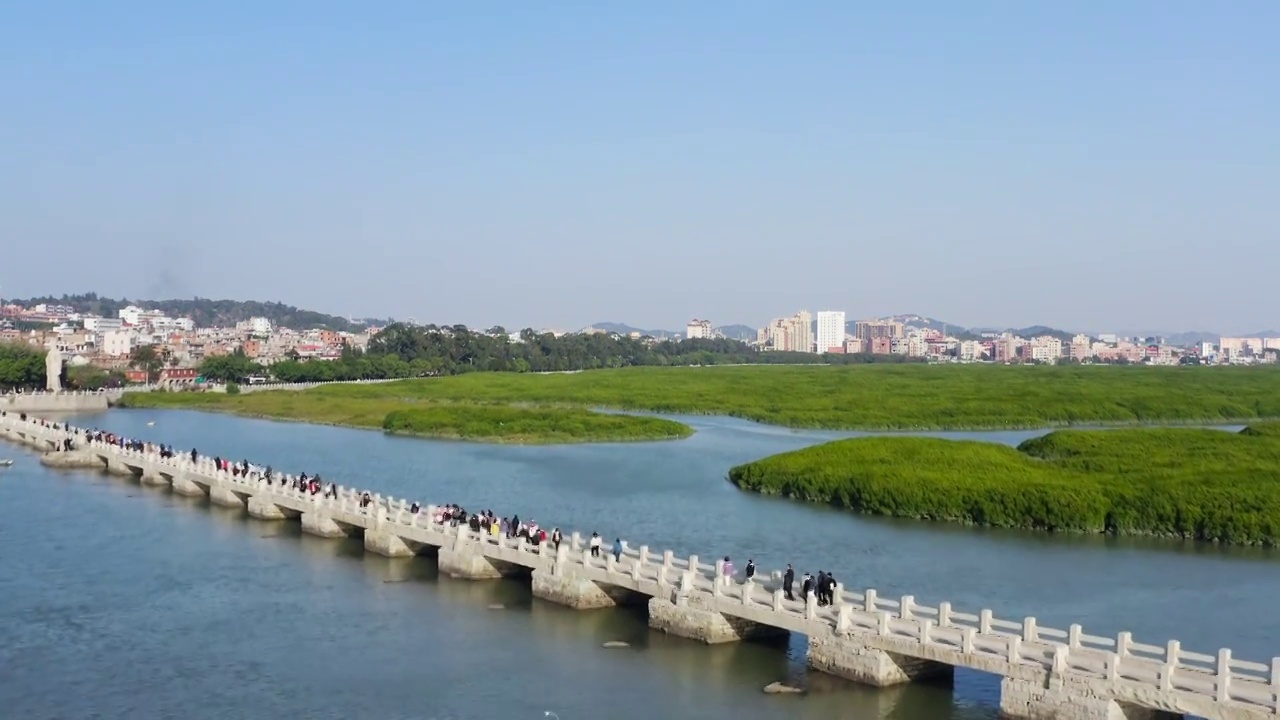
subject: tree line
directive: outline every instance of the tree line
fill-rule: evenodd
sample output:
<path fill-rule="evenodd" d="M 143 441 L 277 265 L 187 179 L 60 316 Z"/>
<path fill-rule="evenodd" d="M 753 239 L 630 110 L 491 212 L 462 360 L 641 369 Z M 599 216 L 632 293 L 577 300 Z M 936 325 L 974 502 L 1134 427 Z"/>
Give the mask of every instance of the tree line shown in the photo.
<path fill-rule="evenodd" d="M 198 374 L 212 382 L 241 382 L 247 377 L 265 375 L 279 382 L 320 382 L 344 380 L 406 378 L 461 374 L 471 372 L 558 372 L 641 366 L 691 366 L 759 364 L 843 364 L 917 361 L 900 355 L 836 354 L 761 351 L 739 340 L 721 339 L 663 340 L 623 337 L 606 333 L 557 335 L 524 329 L 513 339 L 501 326 L 478 332 L 461 325 L 445 326 L 393 324 L 371 339 L 366 352 L 349 348 L 336 360 L 307 360 L 295 355 L 265 367 L 241 351 L 203 359 Z M 0 389 L 44 387 L 44 352 L 17 344 L 0 345 Z M 80 390 L 122 385 L 122 372 L 73 369 L 63 386 Z M 145 371 L 153 383 L 173 360 L 151 345 L 134 348 L 129 367 Z"/>
<path fill-rule="evenodd" d="M 44 390 L 47 383 L 45 364 L 46 350 L 20 343 L 4 342 L 0 344 L 0 392 Z M 64 364 L 60 377 L 62 388 L 70 390 L 95 390 L 110 387 L 121 387 L 125 381 L 124 373 L 117 370 L 107 370 L 89 365 L 73 366 Z"/>
<path fill-rule="evenodd" d="M 393 355 L 407 362 L 424 361 L 434 374 L 457 374 L 476 371 L 554 372 L 638 366 L 672 366 L 750 364 L 838 364 L 879 361 L 902 361 L 898 357 L 862 355 L 822 355 L 810 353 L 763 352 L 741 341 L 721 338 L 655 341 L 651 338 L 634 338 L 605 333 L 555 335 L 523 329 L 514 340 L 500 325 L 479 333 L 462 325 L 417 327 L 397 324 L 387 328 L 370 340 L 369 355 Z"/>
<path fill-rule="evenodd" d="M 874 362 L 909 362 L 915 360 L 899 356 L 860 354 L 849 355 L 790 352 L 762 352 L 741 341 L 726 339 L 653 340 L 649 338 L 630 338 L 605 333 L 556 335 L 524 329 L 513 339 L 502 326 L 478 332 L 461 325 L 448 326 L 392 324 L 371 339 L 366 352 L 348 349 L 336 360 L 305 360 L 294 357 L 264 367 L 242 353 L 207 358 L 200 367 L 201 376 L 217 382 L 238 382 L 251 375 L 267 374 L 279 382 L 319 382 L 341 380 L 404 378 L 462 374 L 472 372 L 557 372 L 641 366 L 678 366 L 756 364 L 848 364 Z"/>

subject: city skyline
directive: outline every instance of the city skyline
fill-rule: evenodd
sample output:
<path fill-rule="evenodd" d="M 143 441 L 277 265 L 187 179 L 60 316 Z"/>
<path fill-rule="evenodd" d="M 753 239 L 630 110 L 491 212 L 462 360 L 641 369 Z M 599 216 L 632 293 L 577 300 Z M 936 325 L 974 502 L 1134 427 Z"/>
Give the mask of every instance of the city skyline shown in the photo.
<path fill-rule="evenodd" d="M 83 297 L 63 303 L 6 304 L 0 307 L 0 342 L 58 349 L 74 366 L 97 368 L 93 377 L 104 383 L 116 371 L 118 381 L 151 382 L 156 370 L 133 367 L 144 357 L 160 358 L 165 366 L 160 382 L 181 384 L 199 383 L 205 364 L 214 375 L 236 377 L 289 360 L 306 362 L 281 365 L 284 377 L 350 379 L 410 370 L 409 366 L 346 365 L 349 350 L 364 351 L 384 333 L 412 332 L 429 342 L 452 343 L 457 338 L 485 337 L 518 345 L 528 341 L 524 331 L 493 328 L 459 332 L 448 324 L 432 328 L 329 327 L 339 319 L 278 305 L 254 303 L 250 309 L 271 313 L 286 324 L 277 326 L 270 317 L 244 313 L 246 308 L 223 305 L 213 316 L 208 306 L 170 306 L 175 312 L 93 297 Z M 701 365 L 709 354 L 727 353 L 740 362 L 753 353 L 820 356 L 827 363 L 841 355 L 860 355 L 858 362 L 998 363 L 1200 365 L 1275 364 L 1280 358 L 1280 337 L 1220 337 L 1211 339 L 1129 338 L 1111 334 L 1065 334 L 1035 328 L 1022 331 L 952 333 L 932 319 L 917 316 L 846 323 L 843 311 L 819 311 L 816 316 L 802 310 L 789 317 L 775 318 L 738 346 L 717 343 L 692 347 L 688 353 Z M 577 333 L 553 332 L 539 343 L 581 334 L 609 333 L 611 342 L 635 342 L 631 349 L 663 347 L 669 362 L 683 344 L 726 337 L 707 319 L 691 319 L 682 337 L 622 327 L 588 328 Z M 525 363 L 549 357 L 540 351 Z M 197 313 L 208 322 L 196 323 Z"/>
<path fill-rule="evenodd" d="M 953 331 L 1000 331 L 1041 327 L 1058 332 L 1117 335 L 1123 337 L 1137 337 L 1200 334 L 1222 337 L 1256 337 L 1280 335 L 1280 321 L 1266 326 L 1228 332 L 1213 328 L 1127 328 L 1115 325 L 1089 328 L 1053 326 L 1046 323 L 1034 322 L 1019 326 L 1007 323 L 984 323 L 970 324 L 954 322 L 950 319 L 926 313 L 889 313 L 881 315 L 866 315 L 835 308 L 828 308 L 814 312 L 803 308 L 795 312 L 808 315 L 813 342 L 818 340 L 820 314 L 832 313 L 842 316 L 846 326 L 851 327 L 857 322 L 896 318 L 917 317 L 950 327 Z M 497 326 L 513 329 L 554 329 L 571 332 L 604 325 L 621 325 L 674 335 L 687 335 L 693 323 L 705 323 L 706 329 L 693 337 L 708 337 L 711 330 L 726 327 L 745 327 L 754 330 L 766 329 L 771 322 L 796 314 L 776 314 L 769 319 L 725 322 L 692 316 L 685 321 L 659 325 L 647 325 L 630 322 L 626 319 L 600 319 L 582 324 L 551 323 L 540 325 L 520 325 L 489 320 L 476 323 L 461 323 L 471 328 L 482 329 Z M 276 302 L 297 307 L 301 310 L 319 312 L 354 321 L 370 318 L 419 324 L 459 324 L 452 318 L 402 316 L 381 312 L 365 315 L 334 312 L 325 308 L 300 307 L 285 299 L 203 297 L 216 302 Z M 64 296 L 91 293 L 104 298 L 109 295 L 92 290 L 64 293 L 38 292 L 24 296 L 6 295 L 4 286 L 0 284 L 0 306 L 12 300 L 28 300 L 41 297 L 59 298 Z M 190 299 L 165 297 L 145 298 L 133 296 L 132 301 L 141 304 Z"/>
<path fill-rule="evenodd" d="M 1144 1 L 1086 8 L 982 2 L 918 12 L 897 6 L 780 8 L 768 4 L 503 7 L 503 11 L 410 4 L 320 9 L 225 2 L 213 13 L 146 1 L 96 8 L 26 4 L 6 14 L 11 38 L 0 49 L 0 74 L 12 109 L 0 138 L 0 236 L 6 243 L 0 280 L 5 297 L 94 290 L 117 297 L 273 297 L 343 315 L 436 318 L 475 325 L 582 327 L 604 319 L 677 330 L 693 316 L 754 326 L 798 308 L 842 308 L 854 318 L 918 311 L 961 324 L 1239 334 L 1274 327 L 1275 289 L 1261 268 L 1280 266 L 1280 211 L 1268 194 L 1280 182 L 1279 105 L 1272 87 L 1280 69 L 1270 29 L 1280 22 L 1280 6 L 1260 1 L 1201 7 Z"/>

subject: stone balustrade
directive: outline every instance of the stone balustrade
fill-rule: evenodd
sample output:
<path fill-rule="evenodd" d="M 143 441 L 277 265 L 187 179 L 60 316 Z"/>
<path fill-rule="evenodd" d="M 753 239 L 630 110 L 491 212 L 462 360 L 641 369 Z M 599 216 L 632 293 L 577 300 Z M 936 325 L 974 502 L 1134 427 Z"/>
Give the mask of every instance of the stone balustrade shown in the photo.
<path fill-rule="evenodd" d="M 249 515 L 264 520 L 301 519 L 303 532 L 324 537 L 362 536 L 367 551 L 393 557 L 434 554 L 442 572 L 460 578 L 530 577 L 535 596 L 581 609 L 647 602 L 651 627 L 711 644 L 795 631 L 809 637 L 808 663 L 816 669 L 873 685 L 885 686 L 948 673 L 961 666 L 1002 676 L 1001 712 L 1008 717 L 1080 719 L 1165 718 L 1188 714 L 1216 720 L 1275 718 L 1280 712 L 1280 657 L 1265 663 L 1235 658 L 1228 648 L 1212 654 L 1184 650 L 1175 639 L 1160 646 L 1138 642 L 1127 631 L 1110 638 L 1086 633 L 1079 624 L 1063 630 L 1040 626 L 1033 616 L 1014 621 L 997 618 L 989 609 L 966 613 L 946 602 L 925 605 L 911 596 L 883 598 L 874 589 L 854 590 L 836 585 L 833 604 L 820 607 L 812 595 L 805 600 L 787 600 L 777 571 L 745 581 L 723 575 L 723 564 L 627 543 L 617 559 L 606 540 L 598 556 L 592 556 L 586 536 L 573 531 L 556 547 L 435 522 L 436 506 L 426 505 L 413 514 L 408 501 L 370 492 L 371 504 L 361 508 L 362 490 L 338 486 L 336 497 L 293 490 L 287 475 L 270 484 L 259 476 L 238 476 L 216 469 L 209 458 L 168 457 L 85 441 L 83 435 L 71 435 L 80 444 L 70 452 L 47 452 L 43 461 L 54 466 L 99 468 L 114 474 L 138 477 L 146 485 L 169 485 L 175 493 L 207 497 L 215 504 L 245 508 Z M 59 446 L 69 431 L 10 413 L 0 417 L 0 436 L 47 450 Z"/>
<path fill-rule="evenodd" d="M 65 397 L 88 396 L 97 396 L 111 393 L 111 389 L 103 389 L 94 390 L 67 390 L 52 392 L 46 390 L 28 391 L 16 392 L 18 391 L 10 391 L 6 393 L 0 393 L 0 397 Z"/>
<path fill-rule="evenodd" d="M 252 384 L 239 384 L 239 392 L 242 394 L 274 390 L 303 391 L 325 386 L 353 384 L 361 385 L 366 384 L 374 384 L 397 381 L 404 378 L 393 378 L 389 379 L 370 379 L 335 381 L 290 383 L 279 382 Z M 214 386 L 216 392 L 220 390 L 225 391 L 225 386 Z"/>
<path fill-rule="evenodd" d="M 51 392 L 45 391 L 0 393 L 0 409 L 15 412 L 64 413 L 87 412 L 106 410 L 111 402 L 119 396 L 107 390 L 95 391 L 67 391 Z"/>

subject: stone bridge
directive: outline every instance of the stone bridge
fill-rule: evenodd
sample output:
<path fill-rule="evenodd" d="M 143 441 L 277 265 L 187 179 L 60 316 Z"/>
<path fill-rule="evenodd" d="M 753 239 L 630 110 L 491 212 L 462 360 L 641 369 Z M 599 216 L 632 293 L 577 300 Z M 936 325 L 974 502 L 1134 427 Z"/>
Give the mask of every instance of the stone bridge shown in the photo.
<path fill-rule="evenodd" d="M 1159 646 L 1137 642 L 1125 631 L 1112 638 L 1088 634 L 1077 624 L 1065 630 L 1041 627 L 1033 616 L 1014 621 L 996 618 L 990 610 L 963 612 L 945 602 L 926 606 L 910 596 L 882 599 L 873 588 L 855 592 L 837 585 L 832 606 L 785 599 L 779 571 L 743 582 L 725 576 L 721 564 L 629 542 L 618 560 L 609 552 L 593 558 L 583 536 L 574 532 L 558 548 L 432 522 L 435 507 L 424 506 L 425 513 L 410 513 L 406 500 L 374 495 L 372 505 L 361 508 L 357 489 L 340 488 L 336 498 L 307 494 L 254 477 L 238 477 L 216 469 L 210 459 L 166 458 L 86 440 L 38 419 L 21 420 L 11 412 L 0 416 L 0 436 L 46 451 L 41 461 L 50 466 L 95 468 L 189 496 L 207 496 L 212 504 L 244 509 L 252 517 L 269 521 L 298 520 L 305 533 L 330 538 L 361 536 L 367 551 L 390 557 L 432 556 L 444 574 L 474 580 L 509 577 L 529 578 L 535 596 L 579 609 L 646 603 L 651 627 L 710 644 L 797 632 L 809 638 L 808 662 L 815 669 L 871 685 L 888 686 L 925 678 L 949 676 L 957 666 L 1001 676 L 1001 714 L 1011 718 L 1103 720 L 1197 716 L 1215 720 L 1276 718 L 1280 704 L 1280 657 L 1265 663 L 1235 658 L 1228 648 L 1211 655 L 1183 649 L 1175 639 Z M 78 446 L 70 452 L 50 452 L 70 436 Z"/>
<path fill-rule="evenodd" d="M 177 388 L 170 388 L 160 384 L 140 384 L 119 388 L 108 388 L 91 391 L 45 391 L 0 393 L 0 410 L 42 414 L 76 413 L 102 411 L 117 404 L 125 393 L 145 393 L 157 391 L 182 391 Z M 269 383 L 240 385 L 239 393 L 244 394 L 267 391 L 291 391 L 300 392 L 331 385 L 359 385 L 395 382 L 396 379 L 376 379 L 370 380 L 335 381 L 300 383 Z M 226 392 L 226 385 L 211 384 L 205 387 L 208 392 Z"/>
<path fill-rule="evenodd" d="M 78 391 L 7 393 L 0 393 L 0 411 L 55 414 L 104 411 L 120 397 L 120 391 Z"/>

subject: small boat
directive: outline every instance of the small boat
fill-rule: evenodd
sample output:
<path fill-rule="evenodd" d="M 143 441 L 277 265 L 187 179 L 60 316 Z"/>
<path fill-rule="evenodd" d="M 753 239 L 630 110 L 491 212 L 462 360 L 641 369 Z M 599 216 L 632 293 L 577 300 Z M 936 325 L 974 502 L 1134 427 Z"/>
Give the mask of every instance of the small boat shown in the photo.
<path fill-rule="evenodd" d="M 13 459 L 0 459 L 0 467 L 9 467 L 13 465 Z"/>
<path fill-rule="evenodd" d="M 147 427 L 151 427 L 155 425 L 155 421 L 151 421 L 146 423 Z"/>

